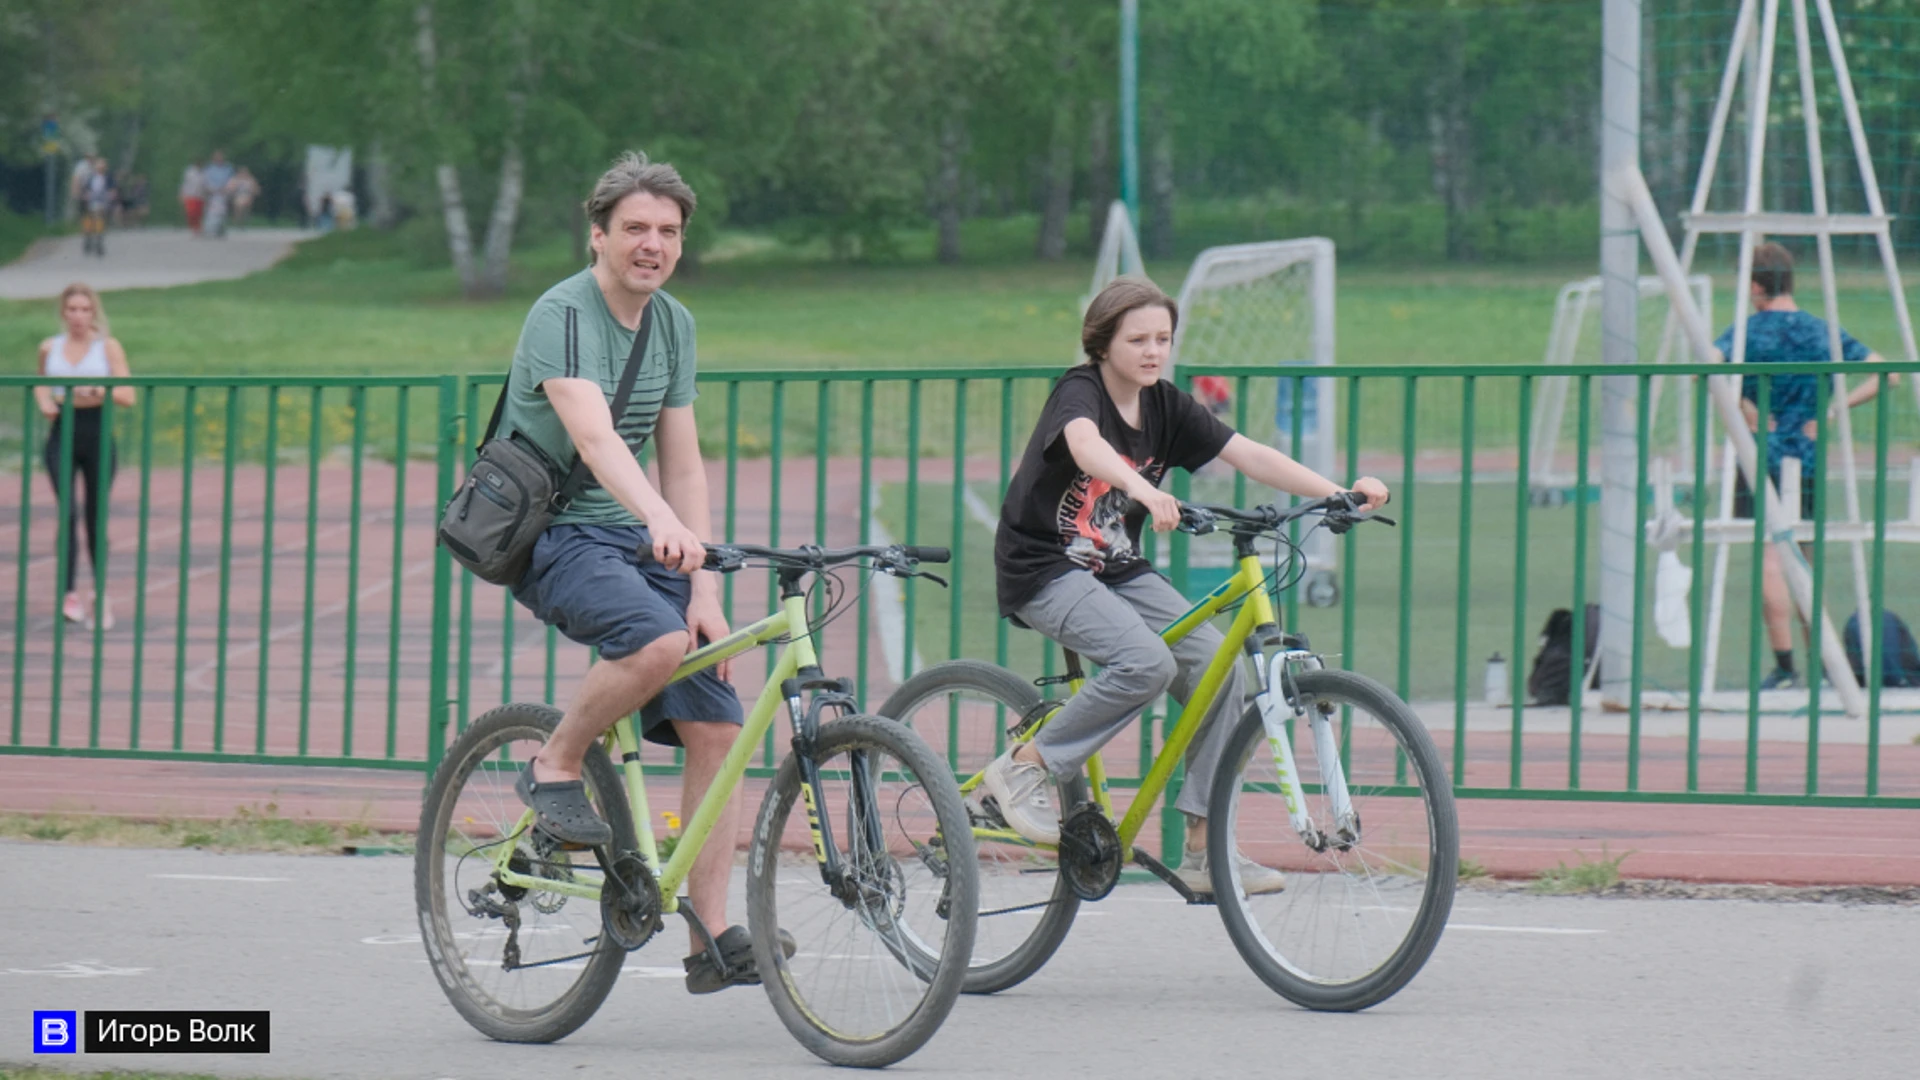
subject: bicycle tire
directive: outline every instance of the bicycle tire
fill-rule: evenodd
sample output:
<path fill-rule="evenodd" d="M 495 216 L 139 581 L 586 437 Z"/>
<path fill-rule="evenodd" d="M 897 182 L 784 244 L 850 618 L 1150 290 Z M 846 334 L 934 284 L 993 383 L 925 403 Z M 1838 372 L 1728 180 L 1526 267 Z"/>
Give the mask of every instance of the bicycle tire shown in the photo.
<path fill-rule="evenodd" d="M 1428 960 L 1447 923 L 1458 875 L 1458 829 L 1451 787 L 1442 759 L 1420 720 L 1404 702 L 1377 681 L 1345 670 L 1299 672 L 1294 682 L 1301 700 L 1364 710 L 1379 721 L 1392 741 L 1361 731 L 1347 710 L 1341 752 L 1348 762 L 1347 783 L 1360 819 L 1361 838 L 1344 851 L 1335 843 L 1316 853 L 1290 827 L 1282 805 L 1261 807 L 1249 813 L 1247 830 L 1237 828 L 1244 793 L 1255 786 L 1242 780 L 1256 752 L 1269 746 L 1258 707 L 1246 711 L 1228 743 L 1211 793 L 1208 846 L 1216 902 L 1230 939 L 1257 977 L 1293 1003 L 1318 1011 L 1356 1011 L 1377 1004 L 1402 989 Z M 1291 850 L 1286 887 L 1275 899 L 1248 896 L 1239 889 L 1235 859 L 1259 835 L 1272 838 L 1262 853 Z M 1312 740 L 1302 726 L 1293 748 L 1307 803 L 1318 828 L 1327 828 Z M 1341 908 L 1331 918 L 1314 909 L 1296 922 L 1294 916 L 1322 898 Z M 1419 812 L 1405 792 L 1410 780 L 1419 786 Z M 1331 974 L 1351 954 L 1356 972 Z M 1315 930 L 1337 925 L 1339 933 L 1310 940 Z M 1269 772 L 1259 787 L 1277 789 Z M 1414 861 L 1424 845 L 1424 864 Z M 1406 911 L 1405 928 L 1394 925 Z M 1264 919 L 1267 910 L 1285 917 Z"/>
<path fill-rule="evenodd" d="M 932 924 L 945 928 L 937 958 L 923 940 L 906 950 L 894 939 L 914 934 L 903 911 L 913 894 L 939 894 L 939 889 L 914 890 L 905 874 L 926 859 L 895 855 L 893 843 L 864 851 L 858 841 L 837 841 L 844 866 L 852 867 L 863 858 L 877 859 L 872 888 L 862 882 L 862 895 L 878 894 L 880 907 L 856 910 L 854 900 L 832 898 L 814 903 L 814 911 L 825 911 L 828 932 L 843 917 L 850 932 L 864 926 L 883 942 L 886 955 L 849 956 L 853 946 L 834 949 L 823 945 L 808 923 L 790 927 L 801 948 L 790 959 L 779 946 L 782 846 L 789 815 L 805 786 L 797 753 L 785 757 L 756 815 L 747 876 L 749 923 L 758 970 L 777 1015 L 803 1047 L 834 1065 L 884 1068 L 919 1050 L 946 1019 L 962 988 L 977 918 L 976 857 L 961 797 L 944 762 L 907 728 L 879 716 L 849 716 L 821 725 L 809 753 L 823 771 L 841 754 L 866 763 L 874 750 L 890 756 L 910 777 L 909 790 L 924 790 L 933 820 L 919 823 L 930 837 L 936 828 L 945 839 L 945 882 L 951 913 Z M 810 1000 L 807 990 L 825 970 L 850 971 L 860 959 L 870 985 L 875 971 L 890 985 L 881 1009 L 891 1026 L 876 1032 L 847 1033 L 824 1016 L 830 995 Z M 844 817 L 850 839 L 866 820 L 855 809 L 857 797 L 835 806 L 831 794 L 817 816 L 829 830 Z M 805 889 L 823 888 L 811 851 L 784 884 L 788 897 L 805 900 Z M 896 985 L 923 987 L 921 998 L 894 1023 Z M 900 979 L 894 968 L 905 968 L 908 977 Z"/>
<path fill-rule="evenodd" d="M 991 994 L 1016 986 L 1038 972 L 1055 954 L 1071 928 L 1081 902 L 1064 876 L 1058 873 L 1057 855 L 1051 857 L 1053 885 L 1030 931 L 1023 936 L 1014 931 L 1001 934 L 998 926 L 1002 919 L 1020 920 L 1021 912 L 1010 912 L 1005 916 L 983 915 L 964 987 L 966 994 Z M 1017 720 L 1042 699 L 1030 682 L 997 665 L 961 658 L 925 668 L 895 690 L 878 710 L 881 715 L 912 726 L 917 712 L 928 703 L 953 694 L 970 693 L 1004 706 L 1003 716 Z M 995 899 L 1024 879 L 1030 880 L 1038 873 L 1031 864 L 1033 849 L 995 843 L 975 835 L 981 861 L 980 909 L 987 913 L 1017 905 Z M 1087 800 L 1087 784 L 1081 776 L 1059 786 L 1056 795 L 1063 810 Z M 979 956 L 985 938 L 989 955 Z M 1042 890 L 1026 889 L 1019 893 L 1038 893 Z"/>
<path fill-rule="evenodd" d="M 591 949 L 578 978 L 545 1005 L 529 1008 L 513 1006 L 486 989 L 473 969 L 490 967 L 493 962 L 466 954 L 491 938 L 489 920 L 481 921 L 464 906 L 450 910 L 447 897 L 471 881 L 456 881 L 450 890 L 446 874 L 450 849 L 464 846 L 466 858 L 480 845 L 465 835 L 454 836 L 453 815 L 457 809 L 469 818 L 478 806 L 498 806 L 494 819 L 511 815 L 516 820 L 523 807 L 511 790 L 518 764 L 486 770 L 487 790 L 470 783 L 480 767 L 512 741 L 545 742 L 563 714 L 547 705 L 516 703 L 498 707 L 481 716 L 448 748 L 424 799 L 415 856 L 416 900 L 421 937 L 437 980 L 459 1014 L 487 1037 L 506 1042 L 549 1043 L 571 1034 L 595 1013 L 617 981 L 627 953 L 604 931 L 579 943 Z M 633 821 L 617 772 L 598 743 L 585 756 L 583 774 L 592 797 L 613 828 L 613 850 L 630 851 L 636 848 Z M 489 823 L 497 830 L 511 829 L 512 820 Z M 604 868 L 606 854 L 596 850 L 594 859 Z M 592 921 L 598 927 L 598 904 L 592 904 Z M 562 905 L 591 903 L 570 897 Z M 476 835 L 488 825 L 475 822 Z"/>

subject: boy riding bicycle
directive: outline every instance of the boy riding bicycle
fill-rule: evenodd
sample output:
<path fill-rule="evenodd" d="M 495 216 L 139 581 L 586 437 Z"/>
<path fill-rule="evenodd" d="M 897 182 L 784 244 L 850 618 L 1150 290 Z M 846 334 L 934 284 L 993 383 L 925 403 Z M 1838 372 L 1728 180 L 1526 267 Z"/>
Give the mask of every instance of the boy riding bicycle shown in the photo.
<path fill-rule="evenodd" d="M 1157 486 L 1172 466 L 1194 471 L 1218 457 L 1250 478 L 1286 493 L 1320 499 L 1343 489 L 1279 451 L 1237 434 L 1191 396 L 1163 379 L 1178 315 L 1176 303 L 1148 280 L 1123 276 L 1109 284 L 1091 303 L 1083 320 L 1082 345 L 1088 361 L 1062 375 L 1053 388 L 1004 499 L 995 552 L 1000 611 L 1102 667 L 1034 736 L 988 765 L 981 782 L 1012 829 L 1035 843 L 1058 843 L 1061 811 L 1047 791 L 1051 781 L 1072 777 L 1151 700 L 1170 691 L 1182 703 L 1192 694 L 1223 639 L 1218 629 L 1205 625 L 1170 647 L 1157 632 L 1186 613 L 1191 605 L 1140 554 L 1140 528 L 1150 514 L 1155 531 L 1168 532 L 1181 520 L 1178 501 Z M 1174 804 L 1187 816 L 1185 851 L 1176 873 L 1195 893 L 1212 893 L 1206 850 L 1206 804 L 1225 739 L 1244 699 L 1243 673 L 1235 667 L 1186 756 L 1187 780 Z M 1284 889 L 1282 874 L 1241 857 L 1241 878 L 1250 894 Z M 1353 488 L 1373 511 L 1390 497 L 1382 482 L 1365 476 Z"/>

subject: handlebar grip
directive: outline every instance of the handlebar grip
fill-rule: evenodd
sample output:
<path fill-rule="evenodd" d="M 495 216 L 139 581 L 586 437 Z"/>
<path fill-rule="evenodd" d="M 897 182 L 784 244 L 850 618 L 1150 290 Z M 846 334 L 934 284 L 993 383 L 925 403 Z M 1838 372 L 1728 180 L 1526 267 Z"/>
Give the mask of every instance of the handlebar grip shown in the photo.
<path fill-rule="evenodd" d="M 926 563 L 943 564 L 951 562 L 952 554 L 949 548 L 933 546 L 907 546 L 902 549 L 907 557 L 916 561 Z"/>

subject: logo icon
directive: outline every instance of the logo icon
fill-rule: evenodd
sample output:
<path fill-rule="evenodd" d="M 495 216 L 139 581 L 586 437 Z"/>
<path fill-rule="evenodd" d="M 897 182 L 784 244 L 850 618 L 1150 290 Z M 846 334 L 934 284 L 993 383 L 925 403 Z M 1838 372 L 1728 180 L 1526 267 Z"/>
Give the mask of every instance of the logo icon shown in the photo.
<path fill-rule="evenodd" d="M 33 1014 L 33 1054 L 72 1054 L 77 1052 L 79 1030 L 76 1011 L 36 1010 Z"/>

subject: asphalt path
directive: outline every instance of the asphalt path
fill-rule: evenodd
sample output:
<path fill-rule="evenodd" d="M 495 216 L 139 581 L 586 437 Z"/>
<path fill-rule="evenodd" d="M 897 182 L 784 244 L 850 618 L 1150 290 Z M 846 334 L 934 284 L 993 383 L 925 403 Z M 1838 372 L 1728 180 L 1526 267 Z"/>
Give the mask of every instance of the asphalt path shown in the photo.
<path fill-rule="evenodd" d="M 36 244 L 24 258 L 0 267 L 0 299 L 18 300 L 57 297 L 68 283 L 83 280 L 102 292 L 133 288 L 157 288 L 242 277 L 268 268 L 291 253 L 296 242 L 318 234 L 290 228 L 264 227 L 232 230 L 223 238 L 195 237 L 185 229 L 158 227 L 108 231 L 105 257 L 84 254 L 81 237 L 73 234 Z"/>
<path fill-rule="evenodd" d="M 1658 1076 L 1863 1077 L 1910 1075 L 1918 1048 L 1909 1001 L 1920 962 L 1920 910 L 1912 906 L 1553 897 L 1463 889 L 1448 931 L 1426 969 L 1397 997 L 1361 1015 L 1310 1014 L 1273 995 L 1242 966 L 1212 909 L 1185 907 L 1160 885 L 1126 885 L 1083 911 L 1060 954 L 1032 981 L 992 998 L 963 998 L 928 1047 L 892 1070 L 903 1076 L 1263 1076 L 1308 1070 L 1312 1075 L 1505 1078 Z M 87 1056 L 37 1061 L 76 1068 L 202 1071 L 223 1076 L 453 1078 L 638 1074 L 742 1078 L 826 1070 L 790 1038 L 755 987 L 695 999 L 683 992 L 678 961 L 684 936 L 676 926 L 631 958 L 608 1003 L 577 1033 L 555 1046 L 493 1044 L 468 1028 L 443 998 L 416 937 L 408 858 L 222 854 L 0 843 L 10 880 L 1 891 L 11 928 L 0 940 L 0 1063 L 29 1063 L 32 1009 L 269 1009 L 273 1015 L 270 1056 Z"/>

